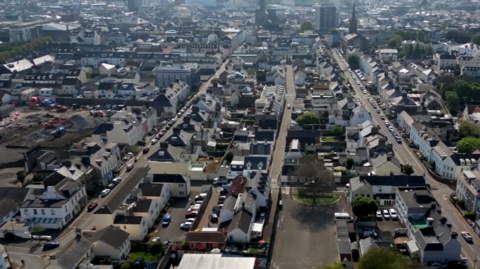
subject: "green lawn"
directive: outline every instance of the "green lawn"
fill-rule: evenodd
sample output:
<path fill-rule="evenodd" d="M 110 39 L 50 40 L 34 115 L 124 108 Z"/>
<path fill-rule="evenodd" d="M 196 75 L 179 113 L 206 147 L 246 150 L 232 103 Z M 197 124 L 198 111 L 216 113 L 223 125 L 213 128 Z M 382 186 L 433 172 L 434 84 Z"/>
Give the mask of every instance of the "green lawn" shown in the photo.
<path fill-rule="evenodd" d="M 319 205 L 325 205 L 333 203 L 337 201 L 340 197 L 340 195 L 333 194 L 331 195 L 326 195 L 316 199 L 316 203 Z M 294 196 L 296 200 L 297 200 L 302 203 L 307 204 L 313 204 L 313 199 L 309 197 L 304 197 L 300 195 L 296 194 Z"/>
<path fill-rule="evenodd" d="M 336 137 L 332 136 L 326 136 L 322 139 L 325 141 L 338 141 Z"/>
<path fill-rule="evenodd" d="M 158 261 L 159 259 L 159 257 L 155 255 L 149 253 L 135 252 L 134 252 L 129 254 L 129 260 L 132 261 L 142 260 L 147 261 Z"/>

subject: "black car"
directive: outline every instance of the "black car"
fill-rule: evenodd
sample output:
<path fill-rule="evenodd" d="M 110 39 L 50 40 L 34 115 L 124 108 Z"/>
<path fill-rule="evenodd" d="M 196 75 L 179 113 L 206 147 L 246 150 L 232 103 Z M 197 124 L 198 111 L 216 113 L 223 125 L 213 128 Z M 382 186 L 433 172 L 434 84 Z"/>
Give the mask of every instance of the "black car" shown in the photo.
<path fill-rule="evenodd" d="M 149 152 L 149 147 L 144 147 L 142 150 L 142 151 L 144 154 Z"/>
<path fill-rule="evenodd" d="M 43 251 L 51 250 L 59 247 L 61 245 L 57 242 L 49 241 L 51 242 L 46 242 L 43 246 Z"/>

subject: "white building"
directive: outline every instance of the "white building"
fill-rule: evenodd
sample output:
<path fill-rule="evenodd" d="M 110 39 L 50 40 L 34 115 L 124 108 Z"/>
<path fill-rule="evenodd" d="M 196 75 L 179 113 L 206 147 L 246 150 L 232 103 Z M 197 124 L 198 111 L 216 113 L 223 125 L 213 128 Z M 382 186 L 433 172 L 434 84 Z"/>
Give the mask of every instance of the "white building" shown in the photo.
<path fill-rule="evenodd" d="M 128 183 L 124 185 L 115 193 L 114 192 L 105 205 L 98 209 L 93 214 L 97 229 L 103 229 L 111 225 L 115 226 L 130 234 L 130 239 L 136 241 L 142 241 L 147 235 L 149 228 L 153 226 L 154 222 L 160 214 L 162 209 L 160 206 L 159 199 L 148 199 L 143 196 L 142 191 L 139 186 L 143 181 L 148 173 L 149 168 L 144 167 L 137 168 L 131 172 L 129 177 L 125 179 Z M 162 193 L 164 197 L 166 195 Z"/>
<path fill-rule="evenodd" d="M 391 62 L 396 62 L 398 57 L 398 50 L 396 49 L 380 49 L 379 52 L 379 57 L 380 59 L 383 63 L 388 62 L 393 63 Z"/>
<path fill-rule="evenodd" d="M 56 173 L 54 173 L 46 178 L 43 186 L 40 185 L 41 194 L 31 194 L 21 206 L 21 215 L 24 221 L 33 221 L 35 225 L 48 229 L 61 229 L 66 226 L 69 221 L 73 219 L 73 217 L 82 212 L 87 203 L 87 198 L 85 186 L 71 179 Z"/>

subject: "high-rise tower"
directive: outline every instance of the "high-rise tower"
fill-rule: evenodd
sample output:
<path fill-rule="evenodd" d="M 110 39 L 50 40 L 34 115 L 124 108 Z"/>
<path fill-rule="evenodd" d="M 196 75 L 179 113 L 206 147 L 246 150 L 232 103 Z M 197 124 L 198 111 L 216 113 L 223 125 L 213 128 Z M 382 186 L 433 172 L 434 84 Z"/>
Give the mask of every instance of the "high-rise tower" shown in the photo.
<path fill-rule="evenodd" d="M 335 5 L 330 3 L 322 3 L 324 4 L 319 4 L 315 6 L 315 29 L 320 33 L 328 33 L 329 31 L 338 27 L 338 15 L 337 10 Z"/>
<path fill-rule="evenodd" d="M 355 7 L 355 2 L 353 5 L 352 14 L 349 23 L 349 33 L 352 34 L 356 34 L 357 32 L 357 23 Z"/>

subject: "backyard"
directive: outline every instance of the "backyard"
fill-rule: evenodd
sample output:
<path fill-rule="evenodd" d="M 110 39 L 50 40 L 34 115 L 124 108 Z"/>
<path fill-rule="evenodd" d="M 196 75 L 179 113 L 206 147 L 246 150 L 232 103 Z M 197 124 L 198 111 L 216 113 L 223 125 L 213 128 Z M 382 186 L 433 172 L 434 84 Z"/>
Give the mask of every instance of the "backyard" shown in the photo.
<path fill-rule="evenodd" d="M 338 139 L 334 136 L 324 136 L 323 139 L 325 141 L 327 141 L 331 142 L 338 141 Z"/>

